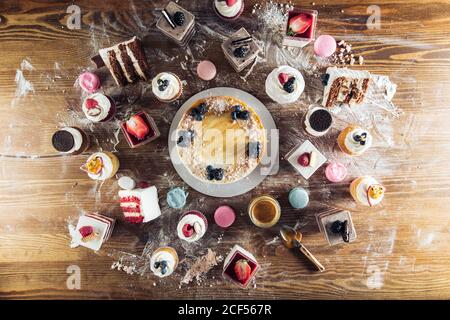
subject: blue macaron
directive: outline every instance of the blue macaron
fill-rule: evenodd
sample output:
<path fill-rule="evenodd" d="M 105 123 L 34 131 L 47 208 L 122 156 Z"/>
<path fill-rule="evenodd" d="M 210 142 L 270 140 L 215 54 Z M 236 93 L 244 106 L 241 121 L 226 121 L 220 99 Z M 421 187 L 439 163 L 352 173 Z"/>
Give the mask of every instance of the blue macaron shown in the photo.
<path fill-rule="evenodd" d="M 308 205 L 309 201 L 309 197 L 308 193 L 304 188 L 300 187 L 294 187 L 289 193 L 289 197 L 288 195 L 289 202 L 293 208 L 298 209 L 302 209 L 306 207 Z"/>

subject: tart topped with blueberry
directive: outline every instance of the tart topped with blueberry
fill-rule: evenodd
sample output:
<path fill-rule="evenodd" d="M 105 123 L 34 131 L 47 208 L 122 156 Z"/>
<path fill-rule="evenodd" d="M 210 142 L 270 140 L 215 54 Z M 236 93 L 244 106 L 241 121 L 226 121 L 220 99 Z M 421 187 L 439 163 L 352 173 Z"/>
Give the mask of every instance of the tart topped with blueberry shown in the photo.
<path fill-rule="evenodd" d="M 213 183 L 232 183 L 245 177 L 257 167 L 262 158 L 266 143 L 266 137 L 264 128 L 258 114 L 250 107 L 243 102 L 235 98 L 227 96 L 216 96 L 197 100 L 183 116 L 177 129 L 177 149 L 182 161 L 194 176 L 201 180 Z"/>

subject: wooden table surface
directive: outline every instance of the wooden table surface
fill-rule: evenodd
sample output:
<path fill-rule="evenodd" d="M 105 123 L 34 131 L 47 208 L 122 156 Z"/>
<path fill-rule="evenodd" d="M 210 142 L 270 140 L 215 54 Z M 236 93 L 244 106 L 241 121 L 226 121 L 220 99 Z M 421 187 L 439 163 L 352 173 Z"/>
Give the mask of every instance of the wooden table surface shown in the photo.
<path fill-rule="evenodd" d="M 260 61 L 246 80 L 239 77 L 226 62 L 220 49 L 222 38 L 243 25 L 252 30 L 258 30 L 258 21 L 250 11 L 254 1 L 247 0 L 244 15 L 235 22 L 219 22 L 207 0 L 180 0 L 180 4 L 193 12 L 198 20 L 198 35 L 187 51 L 171 44 L 155 29 L 156 11 L 165 1 L 31 1 L 2 0 L 0 4 L 0 169 L 0 299 L 26 298 L 92 299 L 96 298 L 165 299 L 196 298 L 254 299 L 450 299 L 450 164 L 450 1 L 377 1 L 381 11 L 381 29 L 367 29 L 367 6 L 356 0 L 297 2 L 319 11 L 319 32 L 347 40 L 366 59 L 364 69 L 374 73 L 389 75 L 399 86 L 394 101 L 403 111 L 401 118 L 395 119 L 380 109 L 375 126 L 380 128 L 375 146 L 359 160 L 348 160 L 352 177 L 362 174 L 372 174 L 384 183 L 388 190 L 383 207 L 367 209 L 358 207 L 348 198 L 348 183 L 330 184 L 320 172 L 307 181 L 298 176 L 286 161 L 281 158 L 279 172 L 245 195 L 224 200 L 203 196 L 189 188 L 188 208 L 202 209 L 211 220 L 212 211 L 221 203 L 231 204 L 238 211 L 238 220 L 232 228 L 223 233 L 213 225 L 201 244 L 190 248 L 182 247 L 174 232 L 180 211 L 168 209 L 164 197 L 171 186 L 186 186 L 175 172 L 168 156 L 167 137 L 170 124 L 178 105 L 159 104 L 145 85 L 138 87 L 141 97 L 128 108 L 144 108 L 154 117 L 162 133 L 160 140 L 132 151 L 121 136 L 116 148 L 122 167 L 158 186 L 163 218 L 144 226 L 132 227 L 120 221 L 115 180 L 98 185 L 79 169 L 88 154 L 70 157 L 56 156 L 49 142 L 58 125 L 79 124 L 97 138 L 92 150 L 114 150 L 116 123 L 94 126 L 84 122 L 80 109 L 80 90 L 74 87 L 77 75 L 90 66 L 89 59 L 98 49 L 137 35 L 142 37 L 153 72 L 172 71 L 187 81 L 181 103 L 194 93 L 210 87 L 227 86 L 241 88 L 259 98 L 270 110 L 280 130 L 281 157 L 296 143 L 306 138 L 298 119 L 316 95 L 308 80 L 306 94 L 297 104 L 282 106 L 271 102 L 264 91 L 264 79 L 279 61 L 271 58 Z M 178 248 L 180 256 L 204 254 L 207 247 L 224 256 L 234 244 L 240 244 L 254 253 L 262 267 L 254 284 L 244 291 L 221 279 L 221 264 L 213 269 L 201 284 L 179 285 L 186 259 L 171 278 L 162 282 L 148 273 L 141 276 L 110 269 L 112 262 L 123 252 L 140 256 L 147 242 L 152 246 L 171 244 Z M 328 270 L 317 274 L 302 256 L 283 247 L 276 237 L 277 229 L 263 231 L 253 226 L 245 213 L 250 198 L 263 193 L 275 195 L 282 205 L 281 223 L 298 226 L 304 235 L 304 242 Z M 97 254 L 85 248 L 70 249 L 67 225 L 83 211 L 98 211 L 119 219 L 112 237 Z M 317 227 L 314 215 L 328 207 L 347 208 L 352 211 L 358 238 L 353 244 L 329 247 Z M 289 208 L 287 191 L 297 184 L 309 189 L 311 202 L 307 209 L 299 211 Z M 208 83 L 197 80 L 194 72 L 197 61 L 207 58 L 216 62 L 220 77 Z M 80 30 L 70 30 L 66 24 L 68 6 L 73 3 L 81 7 L 82 23 Z M 334 130 L 328 137 L 314 140 L 330 157 L 340 157 L 334 142 L 338 132 Z M 69 266 L 79 266 L 81 273 L 81 288 L 71 290 L 66 287 Z M 21 74 L 34 88 L 25 94 L 15 81 Z"/>

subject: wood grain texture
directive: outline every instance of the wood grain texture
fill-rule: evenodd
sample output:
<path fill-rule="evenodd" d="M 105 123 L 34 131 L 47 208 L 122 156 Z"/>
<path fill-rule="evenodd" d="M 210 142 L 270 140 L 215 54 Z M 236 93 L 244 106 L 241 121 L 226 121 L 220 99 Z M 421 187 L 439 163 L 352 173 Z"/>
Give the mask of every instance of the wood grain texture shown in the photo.
<path fill-rule="evenodd" d="M 223 59 L 219 38 L 214 37 L 200 49 L 192 45 L 192 56 L 170 43 L 155 30 L 156 11 L 166 1 L 75 1 L 82 11 L 82 30 L 68 30 L 66 9 L 73 1 L 24 1 L 2 0 L 0 4 L 0 170 L 0 298 L 7 299 L 97 299 L 203 299 L 450 299 L 450 164 L 450 15 L 450 1 L 377 1 L 382 13 L 380 30 L 367 30 L 367 7 L 354 0 L 318 1 L 301 5 L 319 10 L 319 31 L 352 42 L 355 52 L 363 54 L 366 62 L 364 68 L 372 72 L 389 75 L 399 86 L 395 101 L 405 113 L 397 120 L 390 120 L 393 130 L 386 134 L 392 143 L 377 143 L 361 161 L 353 161 L 351 174 L 378 173 L 388 190 L 384 207 L 370 210 L 358 207 L 349 200 L 348 183 L 330 184 L 318 173 L 306 182 L 281 158 L 279 174 L 267 178 L 260 186 L 245 195 L 221 201 L 201 195 L 190 189 L 188 208 L 201 208 L 210 217 L 218 202 L 231 204 L 238 212 L 237 223 L 224 234 L 213 225 L 202 243 L 203 248 L 210 247 L 221 254 L 237 243 L 253 251 L 262 266 L 255 286 L 243 291 L 221 279 L 221 266 L 214 268 L 205 283 L 178 287 L 185 270 L 180 270 L 168 280 L 160 281 L 149 275 L 133 276 L 110 269 L 113 252 L 120 251 L 140 255 L 148 239 L 153 241 L 159 230 L 173 238 L 179 211 L 168 210 L 164 197 L 171 186 L 184 184 L 176 174 L 168 157 L 167 134 L 177 106 L 160 104 L 148 91 L 131 107 L 145 109 L 155 119 L 163 135 L 160 139 L 139 149 L 130 150 L 123 138 L 116 147 L 123 169 L 132 170 L 158 186 L 165 219 L 136 228 L 119 221 L 112 237 L 97 254 L 83 248 L 70 249 L 66 221 L 75 219 L 82 210 L 103 212 L 119 218 L 116 183 L 112 180 L 98 186 L 78 169 L 88 154 L 64 158 L 54 154 L 48 139 L 59 125 L 71 123 L 76 115 L 80 118 L 80 91 L 73 87 L 77 75 L 89 66 L 89 59 L 99 48 L 138 35 L 143 39 L 153 72 L 172 71 L 180 75 L 187 83 L 182 101 L 202 89 L 222 85 L 239 87 L 253 94 L 269 108 L 280 130 L 281 157 L 302 137 L 298 123 L 309 100 L 284 107 L 271 102 L 265 94 L 264 81 L 268 72 L 275 67 L 275 60 L 259 64 L 245 83 Z M 263 193 L 275 194 L 282 206 L 281 223 L 300 226 L 306 245 L 328 270 L 319 275 L 302 256 L 283 247 L 278 240 L 271 243 L 278 229 L 260 230 L 253 226 L 245 214 L 250 198 Z M 351 209 L 358 236 L 357 242 L 344 246 L 329 247 L 317 227 L 314 214 L 330 206 Z M 246 10 L 239 20 L 228 23 L 219 22 L 207 0 L 185 1 L 179 2 L 196 15 L 199 25 L 213 28 L 221 34 L 228 35 L 242 25 L 252 30 L 258 28 L 250 7 L 257 1 L 246 0 Z M 311 205 L 300 213 L 288 205 L 287 191 L 296 184 L 305 186 L 310 190 Z M 206 58 L 216 62 L 221 77 L 209 83 L 199 83 L 194 73 L 196 62 Z M 91 126 L 84 123 L 86 129 L 97 137 L 96 147 L 111 150 L 114 144 L 111 134 L 115 125 Z M 35 69 L 22 71 L 35 88 L 25 97 L 17 98 L 15 76 L 25 58 Z M 81 268 L 81 290 L 68 290 L 66 268 L 75 264 Z M 329 153 L 336 154 L 335 131 L 330 136 Z M 306 89 L 307 96 L 313 100 L 313 89 Z M 321 138 L 314 141 L 322 144 L 327 142 Z"/>

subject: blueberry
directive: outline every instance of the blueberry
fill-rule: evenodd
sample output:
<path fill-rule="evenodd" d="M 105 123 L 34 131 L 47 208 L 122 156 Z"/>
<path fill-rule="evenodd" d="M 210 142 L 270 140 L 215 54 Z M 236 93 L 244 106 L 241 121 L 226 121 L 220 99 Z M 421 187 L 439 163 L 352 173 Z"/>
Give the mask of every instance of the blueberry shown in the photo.
<path fill-rule="evenodd" d="M 250 115 L 249 111 L 245 110 L 240 112 L 239 111 L 238 115 L 237 115 L 239 119 L 244 120 L 248 120 L 250 116 Z"/>
<path fill-rule="evenodd" d="M 199 113 L 198 109 L 194 108 L 192 109 L 191 109 L 190 113 L 189 113 L 191 117 L 195 118 L 198 113 Z"/>
<path fill-rule="evenodd" d="M 162 84 L 158 86 L 159 91 L 166 91 L 164 90 L 168 87 L 164 84 Z"/>
<path fill-rule="evenodd" d="M 330 75 L 326 73 L 327 74 L 325 74 L 321 76 L 322 82 L 323 85 L 326 86 L 327 86 L 330 76 Z"/>
<path fill-rule="evenodd" d="M 204 119 L 205 115 L 199 112 L 195 115 L 194 119 L 197 121 L 202 121 Z"/>
<path fill-rule="evenodd" d="M 156 261 L 154 264 L 154 268 L 156 269 L 160 269 L 159 268 L 161 264 L 160 262 Z"/>
<path fill-rule="evenodd" d="M 223 175 L 224 175 L 223 169 L 219 168 L 214 170 L 213 175 L 215 180 L 219 181 L 223 179 Z"/>
<path fill-rule="evenodd" d="M 240 112 L 244 109 L 243 108 L 241 105 L 236 105 L 233 107 L 235 111 Z"/>
<path fill-rule="evenodd" d="M 205 114 L 207 111 L 207 107 L 206 103 L 202 103 L 198 106 L 198 110 L 201 114 Z"/>
<path fill-rule="evenodd" d="M 231 115 L 232 120 L 237 120 L 238 116 L 238 112 L 237 111 L 233 111 L 232 110 Z"/>
<path fill-rule="evenodd" d="M 283 86 L 283 88 L 286 92 L 291 93 L 294 91 L 294 87 L 293 83 L 292 83 L 288 81 L 289 82 L 286 82 Z"/>
<path fill-rule="evenodd" d="M 163 81 L 163 84 L 166 86 L 168 86 L 170 82 L 169 81 L 168 79 L 167 79 Z"/>
<path fill-rule="evenodd" d="M 334 233 L 341 233 L 343 231 L 344 223 L 344 222 L 338 220 L 334 222 L 333 222 L 331 226 L 331 231 Z"/>
<path fill-rule="evenodd" d="M 210 165 L 209 164 L 206 168 L 206 169 L 208 173 L 213 171 L 213 167 Z"/>
<path fill-rule="evenodd" d="M 234 56 L 237 58 L 244 58 L 248 51 L 248 48 L 244 46 L 243 46 L 236 48 L 233 52 Z"/>

